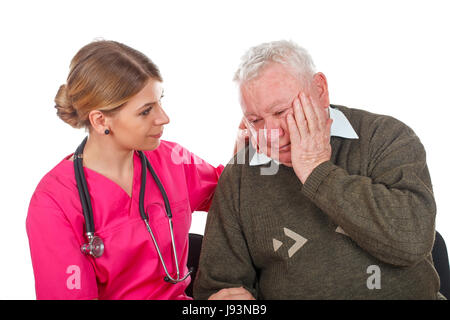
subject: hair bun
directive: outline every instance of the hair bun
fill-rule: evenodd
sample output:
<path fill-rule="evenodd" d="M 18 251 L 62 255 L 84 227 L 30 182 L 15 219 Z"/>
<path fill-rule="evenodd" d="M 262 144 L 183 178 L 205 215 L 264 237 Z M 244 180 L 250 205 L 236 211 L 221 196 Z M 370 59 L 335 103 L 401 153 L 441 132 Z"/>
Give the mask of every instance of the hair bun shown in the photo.
<path fill-rule="evenodd" d="M 72 102 L 68 94 L 67 86 L 64 83 L 59 89 L 54 100 L 56 104 L 55 107 L 57 110 L 57 116 L 65 122 L 75 128 L 80 128 L 79 117 L 76 109 L 73 107 Z"/>

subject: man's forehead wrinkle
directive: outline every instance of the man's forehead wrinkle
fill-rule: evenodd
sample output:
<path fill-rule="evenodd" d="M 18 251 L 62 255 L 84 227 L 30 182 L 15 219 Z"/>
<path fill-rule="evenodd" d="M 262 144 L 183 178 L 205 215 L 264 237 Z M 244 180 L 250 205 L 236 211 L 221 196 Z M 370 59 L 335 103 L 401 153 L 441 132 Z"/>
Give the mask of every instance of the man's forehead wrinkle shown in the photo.
<path fill-rule="evenodd" d="M 250 82 L 245 84 L 243 89 L 244 89 L 242 93 L 246 101 L 247 99 L 247 103 L 249 102 L 248 100 L 251 100 L 251 102 L 257 102 L 258 98 L 257 89 L 257 83 L 253 82 Z"/>
<path fill-rule="evenodd" d="M 283 84 L 283 80 L 285 80 L 281 77 L 276 77 L 265 75 L 267 76 L 259 77 L 258 79 L 254 79 L 248 82 L 245 86 L 247 93 L 253 97 L 257 95 L 261 91 L 263 91 L 263 93 L 268 93 L 265 91 L 270 90 L 274 90 L 279 88 L 284 85 Z M 273 91 L 269 92 L 273 94 Z"/>
<path fill-rule="evenodd" d="M 275 81 L 276 85 L 273 84 L 268 86 L 260 83 L 259 85 L 254 83 L 246 87 L 243 93 L 244 100 L 247 107 L 247 114 L 264 114 L 270 111 L 270 109 L 281 103 L 285 103 L 284 99 L 275 95 L 276 96 L 272 96 L 273 90 L 277 91 L 281 82 Z M 268 90 L 272 91 L 269 98 L 268 95 Z"/>
<path fill-rule="evenodd" d="M 246 82 L 241 85 L 240 94 L 241 103 L 243 103 L 243 106 L 247 109 L 244 113 L 249 114 L 253 113 L 253 107 L 255 99 L 253 91 L 254 91 L 251 84 Z"/>

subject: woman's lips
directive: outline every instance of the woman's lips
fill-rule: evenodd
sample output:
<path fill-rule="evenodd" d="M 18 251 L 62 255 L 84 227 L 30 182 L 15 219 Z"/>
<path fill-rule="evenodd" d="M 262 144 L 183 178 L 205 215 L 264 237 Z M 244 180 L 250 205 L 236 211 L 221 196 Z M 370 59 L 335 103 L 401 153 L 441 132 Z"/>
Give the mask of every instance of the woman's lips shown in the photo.
<path fill-rule="evenodd" d="M 150 137 L 158 139 L 159 138 L 162 136 L 163 132 L 158 133 L 160 134 L 154 135 L 150 135 Z"/>

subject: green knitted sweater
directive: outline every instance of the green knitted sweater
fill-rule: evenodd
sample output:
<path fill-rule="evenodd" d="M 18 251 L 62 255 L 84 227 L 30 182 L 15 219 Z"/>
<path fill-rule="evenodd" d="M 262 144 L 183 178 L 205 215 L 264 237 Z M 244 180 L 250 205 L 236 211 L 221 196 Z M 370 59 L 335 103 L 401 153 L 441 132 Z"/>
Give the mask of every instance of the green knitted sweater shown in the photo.
<path fill-rule="evenodd" d="M 194 287 L 194 298 L 205 299 L 222 288 L 245 286 L 257 299 L 436 299 L 439 288 L 439 278 L 433 266 L 431 252 L 434 240 L 436 208 L 424 149 L 419 139 L 409 127 L 394 118 L 339 106 L 331 106 L 344 112 L 360 139 L 331 138 L 332 153 L 331 160 L 320 164 L 302 185 L 292 168 L 281 165 L 276 175 L 261 175 L 261 166 L 248 166 L 255 150 L 248 146 L 240 152 L 245 152 L 245 164 L 238 164 L 235 158 L 244 156 L 238 154 L 227 166 L 221 176 L 208 216 L 198 272 Z"/>

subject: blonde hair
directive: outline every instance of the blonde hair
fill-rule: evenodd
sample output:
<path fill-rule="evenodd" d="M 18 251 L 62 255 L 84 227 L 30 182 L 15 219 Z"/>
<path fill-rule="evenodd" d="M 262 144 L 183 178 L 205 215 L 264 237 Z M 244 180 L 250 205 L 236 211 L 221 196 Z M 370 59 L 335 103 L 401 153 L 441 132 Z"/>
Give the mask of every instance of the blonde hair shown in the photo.
<path fill-rule="evenodd" d="M 111 114 L 120 110 L 127 101 L 141 90 L 150 78 L 163 82 L 159 69 L 150 59 L 140 52 L 119 42 L 102 40 L 92 42 L 81 48 L 71 61 L 69 73 L 66 84 L 61 85 L 54 99 L 58 117 L 75 128 L 90 128 L 89 113 L 93 110 L 99 110 L 107 114 Z"/>

